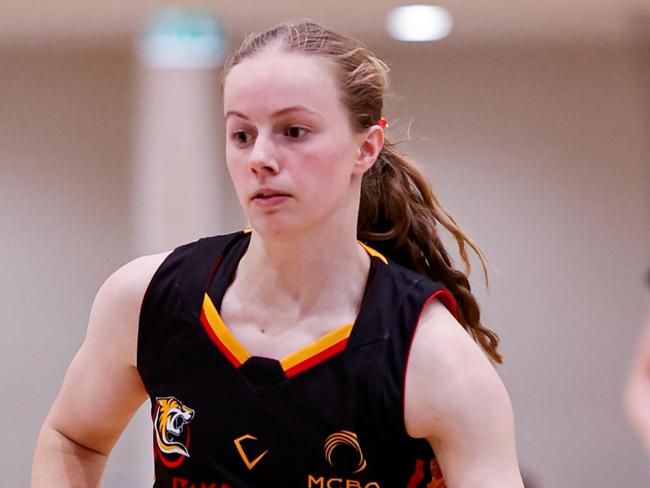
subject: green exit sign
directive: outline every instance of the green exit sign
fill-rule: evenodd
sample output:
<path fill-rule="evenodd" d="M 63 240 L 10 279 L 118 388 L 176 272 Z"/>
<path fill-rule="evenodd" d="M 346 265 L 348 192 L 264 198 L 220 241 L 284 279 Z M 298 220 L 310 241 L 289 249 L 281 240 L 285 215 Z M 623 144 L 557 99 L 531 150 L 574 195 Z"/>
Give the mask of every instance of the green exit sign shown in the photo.
<path fill-rule="evenodd" d="M 210 68 L 218 66 L 222 62 L 227 48 L 223 31 L 215 15 L 207 10 L 200 9 L 173 7 L 167 7 L 153 13 L 147 23 L 138 45 L 138 56 L 145 65 L 163 68 Z"/>

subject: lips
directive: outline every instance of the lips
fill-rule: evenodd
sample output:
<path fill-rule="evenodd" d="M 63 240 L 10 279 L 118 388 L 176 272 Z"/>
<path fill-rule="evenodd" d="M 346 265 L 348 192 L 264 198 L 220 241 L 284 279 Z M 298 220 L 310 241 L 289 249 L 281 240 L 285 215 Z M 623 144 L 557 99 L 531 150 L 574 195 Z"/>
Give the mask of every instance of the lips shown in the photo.
<path fill-rule="evenodd" d="M 274 197 L 286 197 L 291 196 L 287 193 L 279 190 L 268 188 L 263 188 L 258 190 L 251 196 L 251 200 L 262 199 L 266 199 Z"/>

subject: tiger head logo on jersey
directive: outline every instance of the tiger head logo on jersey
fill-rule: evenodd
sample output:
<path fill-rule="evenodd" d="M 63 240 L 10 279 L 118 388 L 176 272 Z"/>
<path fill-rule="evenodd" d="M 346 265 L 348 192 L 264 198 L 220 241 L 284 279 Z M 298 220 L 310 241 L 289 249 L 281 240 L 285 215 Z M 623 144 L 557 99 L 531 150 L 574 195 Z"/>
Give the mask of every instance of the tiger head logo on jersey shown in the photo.
<path fill-rule="evenodd" d="M 165 454 L 179 454 L 186 457 L 190 456 L 188 451 L 189 443 L 189 426 L 186 428 L 193 418 L 195 411 L 181 403 L 177 398 L 171 397 L 160 397 L 156 398 L 157 404 L 157 408 L 155 420 L 155 428 L 157 445 L 161 452 Z"/>

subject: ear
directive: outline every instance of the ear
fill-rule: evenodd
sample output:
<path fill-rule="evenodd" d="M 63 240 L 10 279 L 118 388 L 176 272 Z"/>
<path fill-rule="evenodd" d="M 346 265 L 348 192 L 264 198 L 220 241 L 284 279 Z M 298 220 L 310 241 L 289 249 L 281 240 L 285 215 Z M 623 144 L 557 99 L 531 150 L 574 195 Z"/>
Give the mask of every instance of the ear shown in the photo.
<path fill-rule="evenodd" d="M 380 125 L 375 124 L 361 134 L 359 138 L 359 144 L 357 152 L 357 157 L 355 161 L 353 173 L 356 174 L 361 175 L 367 171 L 375 162 L 384 144 L 384 137 L 383 130 Z"/>

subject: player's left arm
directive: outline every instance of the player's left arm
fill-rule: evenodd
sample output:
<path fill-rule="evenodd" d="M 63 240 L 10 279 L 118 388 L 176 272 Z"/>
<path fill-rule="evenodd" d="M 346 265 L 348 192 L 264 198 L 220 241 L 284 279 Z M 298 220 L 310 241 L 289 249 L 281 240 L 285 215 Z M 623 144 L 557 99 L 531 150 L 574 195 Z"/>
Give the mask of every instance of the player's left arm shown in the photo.
<path fill-rule="evenodd" d="M 413 437 L 426 438 L 433 448 L 443 473 L 448 488 L 523 488 L 516 452 L 512 407 L 506 390 L 490 361 L 446 308 L 437 300 L 432 300 L 424 310 L 414 337 L 406 375 L 405 396 L 405 421 L 408 433 Z"/>

